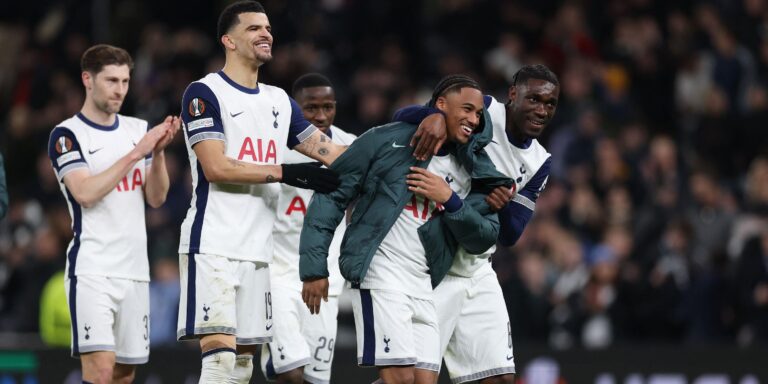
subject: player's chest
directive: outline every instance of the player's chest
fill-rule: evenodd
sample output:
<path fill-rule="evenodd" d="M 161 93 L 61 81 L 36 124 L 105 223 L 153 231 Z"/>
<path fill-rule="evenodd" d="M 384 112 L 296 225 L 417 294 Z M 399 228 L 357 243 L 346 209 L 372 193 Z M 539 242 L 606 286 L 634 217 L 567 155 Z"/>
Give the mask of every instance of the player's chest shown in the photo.
<path fill-rule="evenodd" d="M 541 165 L 542 161 L 538 156 L 531 156 L 524 150 L 515 147 L 504 138 L 500 138 L 494 137 L 494 142 L 489 144 L 485 149 L 497 170 L 508 176 L 514 180 L 517 190 L 523 188 L 531 179 Z"/>
<path fill-rule="evenodd" d="M 132 151 L 141 138 L 138 134 L 133 134 L 126 130 L 105 131 L 93 130 L 87 130 L 80 134 L 78 138 L 83 156 L 87 163 L 92 174 L 99 173 L 109 168 L 120 159 Z M 145 161 L 141 160 L 136 166 L 143 165 Z"/>
<path fill-rule="evenodd" d="M 462 166 L 451 156 L 445 156 L 441 157 L 433 157 L 427 169 L 431 173 L 439 177 L 447 183 L 450 189 L 463 199 L 468 195 L 471 185 L 471 180 L 470 176 Z M 400 221 L 404 226 L 414 228 L 420 226 L 440 212 L 444 210 L 443 205 L 428 198 L 414 193 L 405 205 L 400 217 Z"/>
<path fill-rule="evenodd" d="M 282 152 L 286 149 L 291 113 L 290 104 L 250 98 L 243 100 L 233 98 L 229 103 L 221 103 L 222 107 L 221 113 L 227 148 L 227 155 L 242 161 L 255 163 L 276 164 L 282 160 Z"/>

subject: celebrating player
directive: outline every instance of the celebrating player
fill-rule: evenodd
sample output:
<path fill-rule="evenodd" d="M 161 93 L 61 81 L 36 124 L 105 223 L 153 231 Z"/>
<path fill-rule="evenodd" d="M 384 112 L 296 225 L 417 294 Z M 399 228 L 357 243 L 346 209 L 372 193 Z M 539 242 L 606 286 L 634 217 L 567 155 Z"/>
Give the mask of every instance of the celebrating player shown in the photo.
<path fill-rule="evenodd" d="M 459 247 L 480 254 L 494 245 L 498 234 L 498 219 L 485 201 L 488 191 L 500 185 L 511 186 L 511 180 L 496 171 L 482 148 L 491 140 L 491 129 L 489 117 L 483 118 L 483 98 L 477 82 L 465 76 L 457 75 L 444 78 L 435 88 L 431 104 L 446 115 L 449 143 L 439 155 L 425 161 L 415 159 L 408 144 L 415 130 L 414 124 L 395 123 L 371 129 L 357 139 L 331 167 L 341 175 L 342 183 L 338 190 L 327 195 L 316 195 L 310 204 L 301 236 L 300 253 L 300 274 L 304 284 L 302 295 L 311 312 L 318 313 L 321 300 L 328 296 L 327 254 L 334 232 L 349 204 L 356 199 L 339 258 L 341 273 L 355 290 L 353 304 L 357 335 L 358 364 L 365 366 L 377 366 L 382 380 L 388 384 L 409 383 L 435 383 L 440 364 L 439 335 L 432 289 L 445 275 Z"/>
<path fill-rule="evenodd" d="M 193 198 L 181 231 L 180 256 L 181 293 L 178 326 L 178 339 L 199 339 L 202 352 L 201 383 L 248 383 L 252 374 L 252 358 L 257 345 L 271 341 L 273 330 L 270 283 L 268 264 L 273 258 L 272 230 L 275 218 L 275 202 L 281 189 L 277 182 L 324 192 L 333 191 L 338 184 L 338 178 L 333 171 L 306 164 L 284 164 L 285 153 L 289 147 L 328 165 L 344 150 L 304 118 L 299 105 L 281 89 L 258 82 L 259 67 L 272 59 L 272 37 L 270 24 L 262 4 L 252 1 L 241 1 L 226 7 L 218 18 L 218 38 L 225 51 L 225 67 L 189 85 L 183 96 L 182 116 L 193 181 Z"/>
<path fill-rule="evenodd" d="M 130 73 L 134 62 L 124 49 L 107 45 L 97 45 L 86 50 L 81 59 L 81 77 L 87 96 L 79 113 L 57 125 L 51 132 L 48 148 L 50 158 L 69 209 L 74 237 L 68 246 L 66 264 L 66 288 L 72 326 L 72 355 L 81 359 L 83 383 L 132 383 L 136 364 L 147 363 L 149 354 L 149 294 L 148 290 L 149 272 L 147 253 L 145 218 L 145 201 L 154 207 L 159 207 L 165 200 L 169 185 L 163 150 L 170 142 L 179 128 L 179 118 L 169 116 L 160 124 L 149 130 L 147 121 L 118 114 L 129 87 Z"/>
<path fill-rule="evenodd" d="M 435 300 L 440 321 L 441 345 L 449 375 L 454 383 L 480 380 L 482 384 L 513 383 L 515 370 L 510 323 L 502 293 L 496 276 L 489 262 L 490 256 L 496 251 L 494 247 L 478 256 L 460 250 L 443 282 L 435 290 Z M 550 168 L 550 155 L 537 139 L 555 114 L 559 93 L 559 83 L 556 75 L 543 65 L 527 65 L 518 71 L 509 90 L 509 102 L 505 105 L 486 95 L 485 104 L 493 122 L 493 141 L 485 148 L 495 166 L 503 173 L 515 179 L 517 193 L 500 187 L 488 195 L 488 202 L 499 214 L 501 228 L 499 241 L 504 245 L 514 245 L 532 216 L 539 193 L 544 189 Z M 409 107 L 396 113 L 395 119 L 418 124 L 424 116 L 429 115 L 422 124 L 426 128 L 446 129 L 448 118 L 428 107 Z"/>
<path fill-rule="evenodd" d="M 282 185 L 277 206 L 277 218 L 273 233 L 275 244 L 274 260 L 270 268 L 273 312 L 275 319 L 273 342 L 263 345 L 261 357 L 262 369 L 268 378 L 275 379 L 282 383 L 300 384 L 304 382 L 319 384 L 330 382 L 332 361 L 337 329 L 338 297 L 342 290 L 343 280 L 338 270 L 338 249 L 347 223 L 343 223 L 337 228 L 329 256 L 330 276 L 329 300 L 320 315 L 312 315 L 302 301 L 298 266 L 299 258 L 299 237 L 309 203 L 313 193 L 309 190 Z M 292 94 L 300 106 L 306 119 L 330 137 L 332 141 L 341 145 L 350 145 L 356 137 L 333 125 L 336 112 L 335 94 L 330 81 L 316 72 L 299 77 L 293 85 Z M 286 154 L 285 163 L 303 163 L 312 160 L 297 152 L 291 151 Z"/>

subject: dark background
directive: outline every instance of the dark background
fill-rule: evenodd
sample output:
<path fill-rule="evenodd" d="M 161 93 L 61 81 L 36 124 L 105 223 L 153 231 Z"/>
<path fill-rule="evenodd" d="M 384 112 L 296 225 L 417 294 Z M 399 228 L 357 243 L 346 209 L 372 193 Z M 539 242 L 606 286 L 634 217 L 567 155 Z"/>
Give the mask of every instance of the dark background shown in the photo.
<path fill-rule="evenodd" d="M 553 351 L 596 350 L 626 346 L 658 347 L 764 348 L 768 341 L 768 117 L 768 2 L 761 0 L 661 1 L 642 0 L 566 1 L 433 0 L 429 1 L 264 1 L 275 37 L 274 60 L 260 69 L 260 81 L 288 89 L 297 76 L 315 70 L 332 79 L 338 97 L 337 125 L 355 134 L 388 121 L 397 107 L 426 101 L 440 76 L 463 72 L 479 80 L 485 92 L 505 102 L 511 76 L 524 63 L 545 63 L 559 76 L 562 91 L 556 118 L 540 140 L 553 155 L 552 174 L 524 236 L 514 248 L 500 248 L 494 262 L 511 317 L 517 355 L 525 354 L 522 345 L 533 345 Z M 79 110 L 83 97 L 78 58 L 90 44 L 105 42 L 127 48 L 136 62 L 129 93 L 121 113 L 159 123 L 166 114 L 177 114 L 183 89 L 192 81 L 221 68 L 224 56 L 215 38 L 216 17 L 228 1 L 5 1 L 0 14 L 0 150 L 5 155 L 11 202 L 9 214 L 0 224 L 0 348 L 44 347 L 40 334 L 40 296 L 46 281 L 63 268 L 66 245 L 71 238 L 70 219 L 45 151 L 49 130 Z M 178 281 L 177 250 L 179 226 L 189 204 L 190 178 L 183 140 L 179 136 L 167 152 L 172 185 L 165 207 L 147 212 L 152 273 L 152 342 L 155 347 L 180 348 L 174 339 Z M 342 310 L 338 351 L 355 348 L 350 312 Z M 338 360 L 335 367 L 352 363 Z"/>

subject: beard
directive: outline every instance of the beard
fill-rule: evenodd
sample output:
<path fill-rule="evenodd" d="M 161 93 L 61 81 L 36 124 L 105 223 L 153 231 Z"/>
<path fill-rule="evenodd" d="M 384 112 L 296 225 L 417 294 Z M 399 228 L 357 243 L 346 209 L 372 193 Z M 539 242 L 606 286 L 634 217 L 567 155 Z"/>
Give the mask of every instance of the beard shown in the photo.
<path fill-rule="evenodd" d="M 271 53 L 261 53 L 257 52 L 256 54 L 256 58 L 261 64 L 266 63 L 272 60 L 273 57 Z"/>
<path fill-rule="evenodd" d="M 119 112 L 122 104 L 122 100 L 119 104 L 116 104 L 107 99 L 105 99 L 100 101 L 96 101 L 95 104 L 98 109 L 106 113 L 111 114 L 115 114 Z"/>

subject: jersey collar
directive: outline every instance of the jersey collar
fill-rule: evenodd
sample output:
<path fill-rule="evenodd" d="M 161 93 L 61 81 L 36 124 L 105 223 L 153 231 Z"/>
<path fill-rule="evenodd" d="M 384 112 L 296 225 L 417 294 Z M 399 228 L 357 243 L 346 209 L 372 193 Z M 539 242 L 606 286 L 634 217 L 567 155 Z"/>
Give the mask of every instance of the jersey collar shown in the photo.
<path fill-rule="evenodd" d="M 112 131 L 118 128 L 119 124 L 119 116 L 117 115 L 115 116 L 115 120 L 113 124 L 109 126 L 101 125 L 94 122 L 90 120 L 86 117 L 79 111 L 76 116 L 82 121 L 86 124 L 93 128 L 104 131 Z"/>
<path fill-rule="evenodd" d="M 229 84 L 233 87 L 242 92 L 249 94 L 257 94 L 261 91 L 260 90 L 257 83 L 256 88 L 249 88 L 241 85 L 237 83 L 226 75 L 223 71 L 219 71 L 218 74 Z"/>

